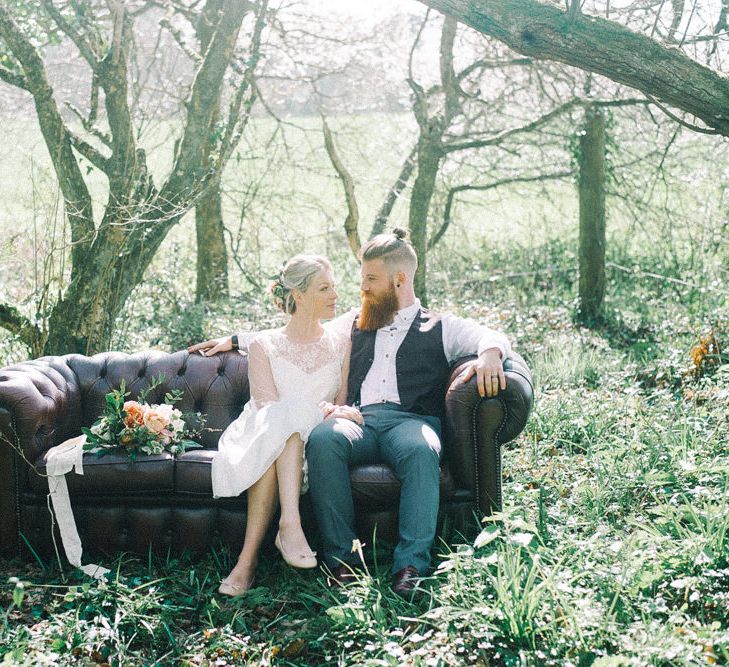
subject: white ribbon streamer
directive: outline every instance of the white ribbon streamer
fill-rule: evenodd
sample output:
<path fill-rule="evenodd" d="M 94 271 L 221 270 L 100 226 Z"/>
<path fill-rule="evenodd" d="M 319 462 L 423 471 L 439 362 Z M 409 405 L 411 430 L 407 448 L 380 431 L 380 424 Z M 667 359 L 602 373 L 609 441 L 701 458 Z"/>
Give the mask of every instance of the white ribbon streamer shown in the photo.
<path fill-rule="evenodd" d="M 70 502 L 66 478 L 66 474 L 73 470 L 78 474 L 83 475 L 83 446 L 86 441 L 86 436 L 83 435 L 70 439 L 49 450 L 46 457 L 49 489 L 54 512 L 68 562 L 80 569 L 86 574 L 97 579 L 101 579 L 111 570 L 94 564 L 81 565 L 82 547 Z"/>

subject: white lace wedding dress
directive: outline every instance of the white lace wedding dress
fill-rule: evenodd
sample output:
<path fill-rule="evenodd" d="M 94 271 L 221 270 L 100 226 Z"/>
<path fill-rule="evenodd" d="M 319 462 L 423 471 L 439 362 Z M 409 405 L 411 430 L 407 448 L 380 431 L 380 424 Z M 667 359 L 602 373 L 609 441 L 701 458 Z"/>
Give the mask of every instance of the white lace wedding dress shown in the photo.
<path fill-rule="evenodd" d="M 292 341 L 282 329 L 259 333 L 249 344 L 249 378 L 251 397 L 240 416 L 226 428 L 219 440 L 218 451 L 212 463 L 212 484 L 214 497 L 237 496 L 256 482 L 281 454 L 289 437 L 297 431 L 305 443 L 312 429 L 323 420 L 323 414 L 319 404 L 323 401 L 334 401 L 342 382 L 342 368 L 349 344 L 348 338 L 327 328 L 319 341 L 303 344 Z M 306 491 L 306 473 L 301 491 Z M 307 468 L 303 460 L 304 473 Z"/>

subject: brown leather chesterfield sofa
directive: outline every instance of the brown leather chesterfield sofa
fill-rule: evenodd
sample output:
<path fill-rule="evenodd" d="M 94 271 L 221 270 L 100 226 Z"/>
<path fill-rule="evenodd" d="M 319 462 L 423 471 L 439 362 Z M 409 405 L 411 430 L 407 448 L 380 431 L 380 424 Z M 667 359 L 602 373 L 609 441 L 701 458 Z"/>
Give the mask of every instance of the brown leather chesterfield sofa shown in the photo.
<path fill-rule="evenodd" d="M 185 391 L 178 408 L 206 413 L 208 430 L 202 436 L 203 449 L 190 450 L 175 460 L 171 455 L 140 457 L 132 464 L 125 455 L 84 456 L 84 475 L 67 474 L 71 501 L 85 553 L 112 555 L 119 553 L 203 553 L 221 540 L 239 550 L 244 534 L 246 497 L 212 499 L 210 469 L 220 432 L 240 413 L 249 396 L 246 356 L 233 351 L 206 358 L 196 354 L 150 351 L 131 354 L 112 352 L 91 356 L 74 355 L 45 357 L 0 369 L 0 556 L 30 556 L 29 544 L 40 555 L 53 553 L 44 453 L 68 438 L 79 435 L 81 425 L 90 426 L 100 414 L 107 393 L 125 381 L 133 399 L 161 373 L 167 379 L 148 396 L 148 402 L 161 402 L 165 393 L 173 388 Z M 533 400 L 532 376 L 522 358 L 515 354 L 504 361 L 507 389 L 493 399 L 480 399 L 473 378 L 469 384 L 454 382 L 462 362 L 454 365 L 445 399 L 444 448 L 441 480 L 441 513 L 450 528 L 463 530 L 473 526 L 473 512 L 488 513 L 501 506 L 501 445 L 515 438 L 525 426 Z M 377 524 L 377 538 L 394 539 L 397 533 L 398 481 L 385 465 L 368 465 L 351 469 L 360 533 L 368 543 Z M 307 531 L 316 532 L 306 496 L 302 498 L 302 511 Z"/>

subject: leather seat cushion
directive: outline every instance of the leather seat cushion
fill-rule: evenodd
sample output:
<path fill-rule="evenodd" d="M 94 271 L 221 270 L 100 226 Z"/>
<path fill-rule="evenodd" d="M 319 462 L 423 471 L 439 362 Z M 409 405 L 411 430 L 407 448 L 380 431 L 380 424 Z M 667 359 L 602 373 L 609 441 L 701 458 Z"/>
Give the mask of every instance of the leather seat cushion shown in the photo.
<path fill-rule="evenodd" d="M 126 455 L 108 454 L 101 457 L 84 455 L 84 475 L 71 473 L 66 476 L 70 494 L 81 493 L 112 495 L 152 493 L 156 494 L 175 493 L 208 497 L 212 496 L 211 465 L 217 450 L 196 449 L 184 453 L 176 459 L 167 453 L 157 456 L 141 456 L 132 464 Z M 400 483 L 390 467 L 383 464 L 369 464 L 351 468 L 351 477 L 354 500 L 359 505 L 370 508 L 390 508 L 398 506 L 400 494 Z M 455 490 L 454 482 L 447 465 L 441 465 L 440 485 L 441 502 L 453 497 Z M 47 494 L 45 455 L 36 464 L 41 475 L 31 475 L 31 488 L 35 491 Z"/>
<path fill-rule="evenodd" d="M 83 457 L 83 476 L 72 472 L 66 475 L 70 495 L 79 494 L 127 495 L 172 493 L 174 488 L 174 471 L 175 463 L 173 457 L 169 453 L 153 456 L 139 456 L 135 462 L 131 462 L 126 454 L 106 454 L 100 457 L 88 454 Z M 46 459 L 44 454 L 36 462 L 36 468 L 40 474 L 30 474 L 29 480 L 31 488 L 36 492 L 48 493 L 48 484 L 46 478 Z"/>
<path fill-rule="evenodd" d="M 212 461 L 218 450 L 196 449 L 186 452 L 178 457 L 175 463 L 175 473 L 174 488 L 176 493 L 209 497 L 212 495 L 211 469 Z"/>

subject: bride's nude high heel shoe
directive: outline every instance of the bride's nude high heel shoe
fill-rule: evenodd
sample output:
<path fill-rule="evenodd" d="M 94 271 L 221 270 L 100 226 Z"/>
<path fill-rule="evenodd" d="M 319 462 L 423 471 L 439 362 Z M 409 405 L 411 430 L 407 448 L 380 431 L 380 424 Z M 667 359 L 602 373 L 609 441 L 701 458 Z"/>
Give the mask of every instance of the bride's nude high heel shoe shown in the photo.
<path fill-rule="evenodd" d="M 244 595 L 249 591 L 253 584 L 253 578 L 251 578 L 247 585 L 238 585 L 230 583 L 227 578 L 221 581 L 218 591 L 221 594 L 233 597 L 238 597 Z"/>
<path fill-rule="evenodd" d="M 296 568 L 309 569 L 317 567 L 316 553 L 311 551 L 307 554 L 293 554 L 289 553 L 285 550 L 280 536 L 280 532 L 277 532 L 275 540 L 275 545 L 285 562 L 291 566 Z"/>

